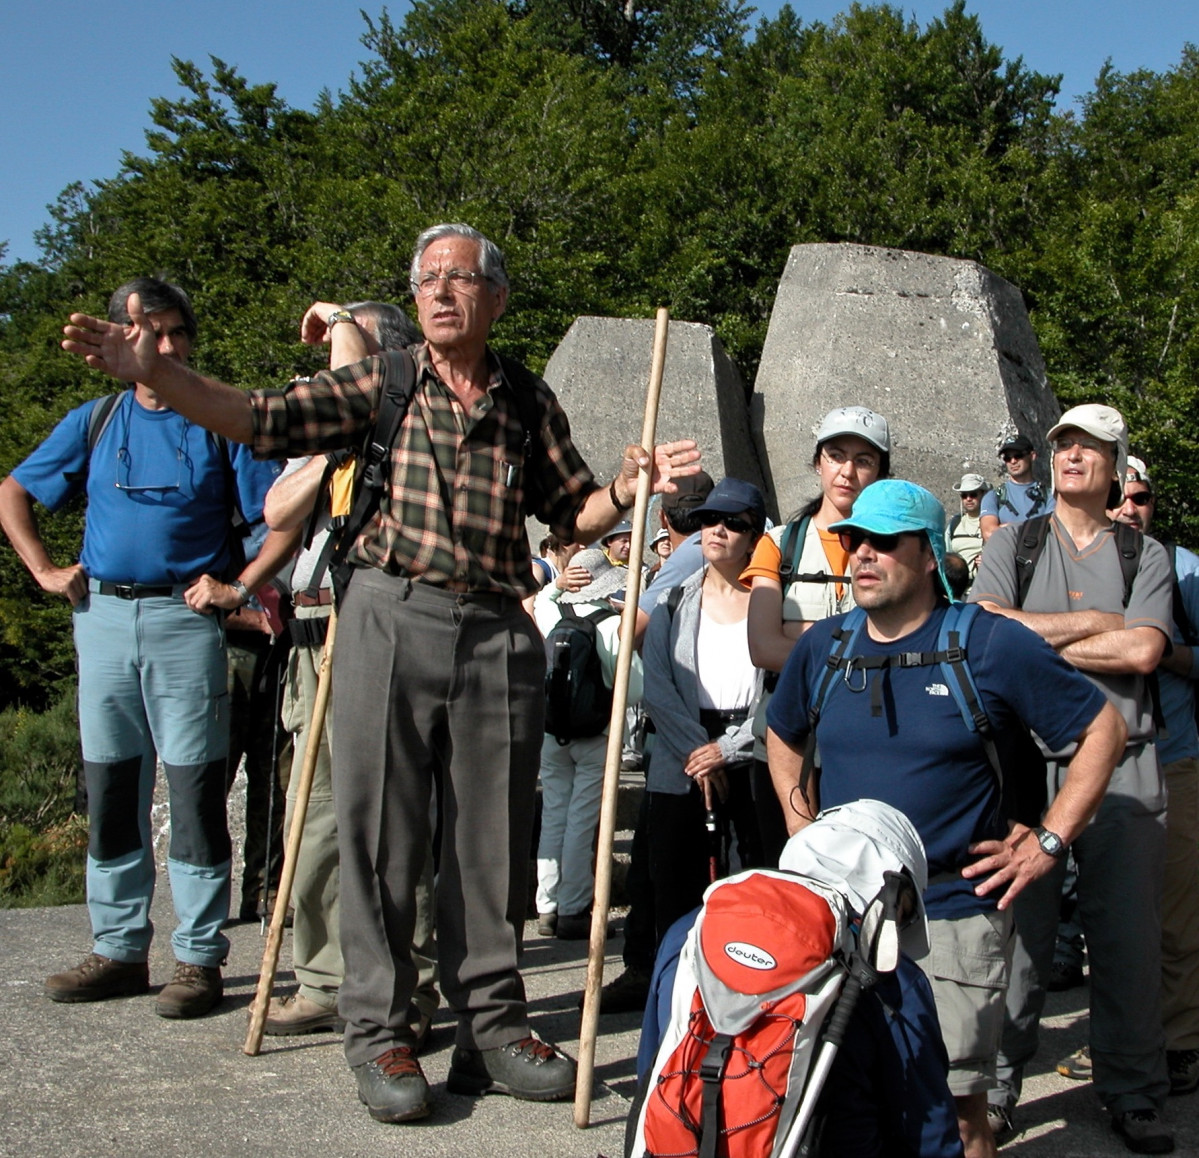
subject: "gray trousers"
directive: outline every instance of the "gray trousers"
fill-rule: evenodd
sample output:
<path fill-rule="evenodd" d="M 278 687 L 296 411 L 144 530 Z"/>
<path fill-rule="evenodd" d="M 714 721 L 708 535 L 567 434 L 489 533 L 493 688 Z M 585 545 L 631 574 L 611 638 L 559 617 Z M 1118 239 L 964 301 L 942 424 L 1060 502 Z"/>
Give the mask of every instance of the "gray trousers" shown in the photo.
<path fill-rule="evenodd" d="M 1090 962 L 1090 1044 L 1096 1093 L 1113 1113 L 1161 1106 L 1169 1091 L 1161 1016 L 1161 905 L 1165 852 L 1165 814 L 1158 799 L 1149 804 L 1120 790 L 1122 784 L 1148 776 L 1157 762 L 1152 744 L 1127 749 L 1096 816 L 1072 846 L 1078 868 L 1078 919 L 1086 938 Z M 1014 902 L 1016 940 L 1003 1040 L 997 1069 L 998 1087 L 988 1096 L 991 1103 L 1012 1106 L 1019 1098 L 1024 1067 L 1035 1055 L 1046 982 L 1053 959 L 1065 862 L 1063 858 L 1050 874 L 1027 887 Z M 1051 794 L 1064 775 L 1065 766 L 1050 762 Z"/>
<path fill-rule="evenodd" d="M 341 866 L 341 938 L 345 969 L 338 1009 L 346 1021 L 345 1052 L 351 1066 L 372 1060 L 394 1045 L 412 1042 L 407 1013 L 418 980 L 411 953 L 416 917 L 416 895 L 428 847 L 430 795 L 437 784 L 442 832 L 436 899 L 436 931 L 443 993 L 458 1016 L 457 1045 L 477 1049 L 495 1048 L 529 1034 L 524 988 L 516 963 L 525 911 L 535 789 L 543 731 L 544 646 L 534 624 L 515 599 L 489 595 L 460 595 L 366 569 L 356 572 L 341 610 L 334 656 L 334 792 Z"/>

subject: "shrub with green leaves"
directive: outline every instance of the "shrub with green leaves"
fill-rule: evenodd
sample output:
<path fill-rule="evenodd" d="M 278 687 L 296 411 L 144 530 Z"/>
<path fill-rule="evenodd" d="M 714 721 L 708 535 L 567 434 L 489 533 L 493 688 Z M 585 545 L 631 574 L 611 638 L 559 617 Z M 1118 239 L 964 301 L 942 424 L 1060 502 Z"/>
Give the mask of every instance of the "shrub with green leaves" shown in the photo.
<path fill-rule="evenodd" d="M 0 907 L 23 907 L 82 902 L 84 895 L 84 870 L 88 828 L 86 818 L 74 813 L 78 771 L 81 761 L 73 688 L 69 688 L 43 714 L 21 707 L 0 711 Z"/>

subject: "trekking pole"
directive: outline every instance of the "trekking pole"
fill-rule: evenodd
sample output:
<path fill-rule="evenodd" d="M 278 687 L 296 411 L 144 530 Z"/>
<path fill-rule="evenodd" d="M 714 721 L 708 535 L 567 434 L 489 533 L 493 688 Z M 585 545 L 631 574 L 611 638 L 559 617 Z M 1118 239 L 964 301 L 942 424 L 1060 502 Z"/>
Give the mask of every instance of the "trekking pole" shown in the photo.
<path fill-rule="evenodd" d="M 263 875 L 264 906 L 260 924 L 260 935 L 265 935 L 268 920 L 272 914 L 271 895 L 273 828 L 275 812 L 275 799 L 278 776 L 277 768 L 283 684 L 283 670 L 276 657 L 274 640 L 263 676 L 264 681 L 273 669 L 275 680 L 275 691 L 274 714 L 272 722 L 272 743 L 269 770 L 267 812 Z"/>
<path fill-rule="evenodd" d="M 651 495 L 653 463 L 639 474 L 633 514 L 629 572 L 620 632 L 620 643 L 613 689 L 613 700 L 608 732 L 602 800 L 597 844 L 595 888 L 583 1009 L 573 1121 L 579 1129 L 589 1125 L 594 1063 L 612 871 L 612 848 L 614 840 L 625 713 L 633 651 L 648 507 Z M 669 311 L 660 307 L 656 316 L 651 364 L 640 445 L 653 454 L 658 408 L 667 346 Z"/>
<path fill-rule="evenodd" d="M 711 780 L 706 776 L 702 782 L 705 811 L 705 827 L 708 833 L 709 847 L 709 873 L 710 883 L 715 883 L 719 875 L 718 861 L 719 855 L 716 816 L 713 803 Z"/>
<path fill-rule="evenodd" d="M 242 1051 L 249 1056 L 257 1056 L 260 1051 L 268 1007 L 276 973 L 287 911 L 296 867 L 331 689 L 332 655 L 338 617 L 335 610 L 329 617 L 326 639 L 319 669 L 317 687 L 311 718 L 308 724 L 305 755 L 297 790 L 290 834 L 286 845 L 282 872 L 265 948 L 255 997 L 251 1007 L 250 1024 Z"/>

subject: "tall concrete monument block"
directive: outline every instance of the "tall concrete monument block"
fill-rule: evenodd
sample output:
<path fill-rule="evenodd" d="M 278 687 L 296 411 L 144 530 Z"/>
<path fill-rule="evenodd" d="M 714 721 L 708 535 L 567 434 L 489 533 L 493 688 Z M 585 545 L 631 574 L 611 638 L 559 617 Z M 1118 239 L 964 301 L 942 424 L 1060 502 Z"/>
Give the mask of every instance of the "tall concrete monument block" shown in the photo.
<path fill-rule="evenodd" d="M 581 317 L 576 320 L 548 362 L 544 376 L 570 417 L 572 434 L 585 459 L 600 478 L 610 479 L 621 459 L 625 446 L 640 439 L 652 357 L 654 321 L 648 320 Z M 709 326 L 674 321 L 670 322 L 656 433 L 658 442 L 694 437 L 702 451 L 704 468 L 717 480 L 728 474 L 762 486 L 763 474 L 750 432 L 745 388 L 740 374 Z"/>
<path fill-rule="evenodd" d="M 751 423 L 780 513 L 785 517 L 818 491 L 810 465 L 815 430 L 823 414 L 837 405 L 861 404 L 887 417 L 893 439 L 892 474 L 927 485 L 953 513 L 957 506 L 951 487 L 967 469 L 994 481 L 999 478 L 996 451 L 1001 432 L 1014 426 L 1038 446 L 1039 468 L 1048 469 L 1044 435 L 1060 413 L 1019 290 L 977 263 L 898 250 L 847 244 L 816 244 L 793 247 L 780 282 L 751 404 Z"/>

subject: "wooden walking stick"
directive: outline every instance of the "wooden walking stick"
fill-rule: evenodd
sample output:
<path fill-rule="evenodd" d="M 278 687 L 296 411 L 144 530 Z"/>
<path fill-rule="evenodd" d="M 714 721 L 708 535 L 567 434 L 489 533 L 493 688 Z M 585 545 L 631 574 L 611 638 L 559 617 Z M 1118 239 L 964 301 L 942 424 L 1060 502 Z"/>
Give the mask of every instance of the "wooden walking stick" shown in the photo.
<path fill-rule="evenodd" d="M 597 849 L 595 889 L 582 1019 L 573 1122 L 580 1128 L 588 1127 L 589 1121 L 600 994 L 611 887 L 612 853 L 616 817 L 625 714 L 634 644 L 647 514 L 651 495 L 653 463 L 639 474 L 632 520 L 630 562 L 610 718 Z M 669 311 L 663 307 L 657 311 L 651 367 L 640 445 L 653 455 L 658 407 L 667 345 Z"/>
<path fill-rule="evenodd" d="M 251 1007 L 250 1023 L 243 1049 L 244 1054 L 253 1057 L 260 1052 L 267 1012 L 275 978 L 284 929 L 315 769 L 331 691 L 332 655 L 338 617 L 335 610 L 329 617 L 326 638 L 318 674 L 318 681 L 311 719 L 308 724 L 306 747 L 281 876 L 263 956 L 255 999 Z"/>

